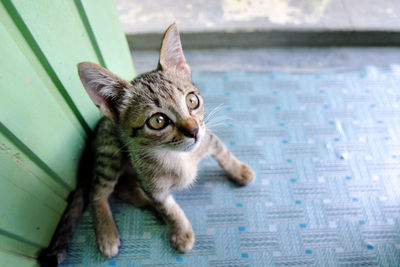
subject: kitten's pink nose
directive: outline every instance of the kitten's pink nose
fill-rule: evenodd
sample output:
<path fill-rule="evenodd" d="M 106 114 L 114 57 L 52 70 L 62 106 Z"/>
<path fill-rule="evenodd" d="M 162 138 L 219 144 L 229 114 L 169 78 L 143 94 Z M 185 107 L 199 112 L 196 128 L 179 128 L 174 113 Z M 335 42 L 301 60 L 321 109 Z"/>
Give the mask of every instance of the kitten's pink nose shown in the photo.
<path fill-rule="evenodd" d="M 193 128 L 189 130 L 190 129 L 186 129 L 182 130 L 182 133 L 186 136 L 192 138 L 196 138 L 198 133 L 199 127 L 197 126 Z"/>
<path fill-rule="evenodd" d="M 183 120 L 178 126 L 178 129 L 186 136 L 192 138 L 196 138 L 199 130 L 199 128 L 196 122 L 192 119 L 185 119 L 187 120 Z"/>

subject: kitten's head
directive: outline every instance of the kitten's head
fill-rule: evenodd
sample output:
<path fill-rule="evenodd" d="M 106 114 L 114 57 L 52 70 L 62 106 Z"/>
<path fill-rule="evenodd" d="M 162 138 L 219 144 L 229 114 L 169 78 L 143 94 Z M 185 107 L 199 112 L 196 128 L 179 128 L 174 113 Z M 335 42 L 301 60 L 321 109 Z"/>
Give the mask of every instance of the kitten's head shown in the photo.
<path fill-rule="evenodd" d="M 79 75 L 84 86 L 90 97 L 103 114 L 119 125 L 124 135 L 134 143 L 146 147 L 163 148 L 178 151 L 193 151 L 199 144 L 205 132 L 204 117 L 204 102 L 197 89 L 192 82 L 190 69 L 186 62 L 182 49 L 178 29 L 174 23 L 166 30 L 162 42 L 158 66 L 156 70 L 144 74 L 129 82 L 121 78 L 102 67 L 90 62 L 83 62 L 78 65 Z"/>

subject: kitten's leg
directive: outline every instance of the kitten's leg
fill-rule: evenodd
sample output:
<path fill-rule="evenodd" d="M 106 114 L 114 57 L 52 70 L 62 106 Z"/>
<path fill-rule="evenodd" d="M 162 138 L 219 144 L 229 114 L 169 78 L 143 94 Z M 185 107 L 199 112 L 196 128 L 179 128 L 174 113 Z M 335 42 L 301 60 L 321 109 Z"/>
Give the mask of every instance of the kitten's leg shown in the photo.
<path fill-rule="evenodd" d="M 120 243 L 120 239 L 118 231 L 112 215 L 112 213 L 108 201 L 108 199 L 111 194 L 112 193 L 117 180 L 109 181 L 99 176 L 99 182 L 95 184 L 92 193 L 91 200 L 93 220 L 98 246 L 103 255 L 109 258 L 114 256 L 118 254 L 118 250 Z"/>
<path fill-rule="evenodd" d="M 124 159 L 120 149 L 122 145 L 116 133 L 114 123 L 107 119 L 102 119 L 99 124 L 96 133 L 93 145 L 95 149 L 94 158 L 94 175 L 90 195 L 94 228 L 99 249 L 108 258 L 117 255 L 120 242 L 119 234 L 115 223 L 112 214 L 108 201 L 109 197 L 113 191 L 122 170 L 122 165 Z"/>
<path fill-rule="evenodd" d="M 111 195 L 118 180 L 120 171 L 122 167 L 122 158 L 119 153 L 113 154 L 117 151 L 118 146 L 113 146 L 109 144 L 99 144 L 98 150 L 103 152 L 98 154 L 95 159 L 93 185 L 91 189 L 91 200 L 93 223 L 95 230 L 98 246 L 103 255 L 109 258 L 117 255 L 120 243 L 120 239 L 118 231 L 112 215 L 108 200 L 109 196 Z M 104 139 L 103 141 L 112 139 L 110 138 Z"/>
<path fill-rule="evenodd" d="M 219 164 L 227 173 L 231 180 L 241 185 L 246 185 L 253 181 L 255 177 L 254 171 L 247 165 L 238 160 L 225 146 L 220 140 L 217 136 L 210 132 L 208 132 L 209 136 L 208 140 L 209 142 L 208 146 L 210 154 L 217 160 Z"/>
<path fill-rule="evenodd" d="M 161 194 L 153 194 L 152 198 L 154 202 L 154 206 L 165 221 L 168 225 L 170 230 L 170 235 L 171 241 L 174 247 L 178 250 L 182 252 L 187 252 L 191 250 L 194 244 L 195 240 L 195 235 L 192 228 L 191 224 L 185 215 L 183 211 L 175 201 L 171 194 L 167 193 Z"/>

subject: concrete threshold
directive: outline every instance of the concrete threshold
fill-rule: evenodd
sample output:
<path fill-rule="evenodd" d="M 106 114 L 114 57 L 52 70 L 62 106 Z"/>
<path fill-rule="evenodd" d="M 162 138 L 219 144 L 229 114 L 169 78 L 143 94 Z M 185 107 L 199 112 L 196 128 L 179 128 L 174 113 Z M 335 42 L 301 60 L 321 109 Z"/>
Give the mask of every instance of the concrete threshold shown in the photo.
<path fill-rule="evenodd" d="M 312 31 L 308 30 L 304 31 L 298 30 L 293 31 L 289 30 L 273 30 L 271 31 L 233 32 L 181 32 L 181 38 L 184 49 L 208 49 L 231 48 L 252 48 L 275 47 L 303 47 L 354 46 L 400 46 L 400 31 L 379 31 L 375 30 L 357 31 L 340 30 L 322 31 Z M 127 37 L 131 50 L 158 50 L 163 33 L 139 33 L 137 34 L 128 34 Z"/>

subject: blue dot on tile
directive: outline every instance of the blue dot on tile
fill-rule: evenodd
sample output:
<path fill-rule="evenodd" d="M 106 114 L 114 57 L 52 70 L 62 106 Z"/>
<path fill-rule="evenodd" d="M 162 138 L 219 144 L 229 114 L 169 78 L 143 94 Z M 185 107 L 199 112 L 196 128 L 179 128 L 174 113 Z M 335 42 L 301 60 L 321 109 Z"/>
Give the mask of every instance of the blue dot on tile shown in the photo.
<path fill-rule="evenodd" d="M 230 96 L 231 95 L 230 92 L 225 92 L 225 96 Z"/>
<path fill-rule="evenodd" d="M 234 141 L 231 141 L 230 140 L 229 145 L 234 146 L 235 144 L 235 142 Z"/>
<path fill-rule="evenodd" d="M 375 104 L 371 104 L 370 107 L 371 108 L 375 108 L 377 106 Z"/>
<path fill-rule="evenodd" d="M 275 109 L 276 110 L 280 110 L 282 108 L 280 106 L 276 106 Z"/>
<path fill-rule="evenodd" d="M 310 250 L 305 250 L 305 253 L 308 254 L 312 254 L 312 251 Z"/>
<path fill-rule="evenodd" d="M 279 126 L 284 127 L 286 125 L 283 123 L 279 123 Z"/>
<path fill-rule="evenodd" d="M 238 229 L 239 231 L 244 232 L 245 231 L 245 227 L 239 227 Z"/>
<path fill-rule="evenodd" d="M 108 261 L 108 266 L 116 266 L 116 262 L 114 261 Z"/>
<path fill-rule="evenodd" d="M 382 120 L 378 120 L 377 122 L 378 124 L 382 124 L 384 122 Z"/>
<path fill-rule="evenodd" d="M 301 201 L 300 200 L 296 200 L 295 203 L 297 204 L 301 204 Z"/>
<path fill-rule="evenodd" d="M 354 202 L 358 202 L 358 198 L 353 198 L 352 201 Z"/>
<path fill-rule="evenodd" d="M 341 140 L 338 138 L 334 138 L 334 140 L 333 138 L 334 142 L 339 142 Z"/>
<path fill-rule="evenodd" d="M 229 107 L 224 110 L 228 111 L 232 111 L 232 108 Z"/>
<path fill-rule="evenodd" d="M 113 213 L 116 214 L 120 214 L 120 210 L 114 210 Z"/>
<path fill-rule="evenodd" d="M 365 221 L 361 220 L 359 222 L 360 225 L 364 225 L 365 223 Z"/>
<path fill-rule="evenodd" d="M 300 224 L 300 226 L 299 224 L 300 228 L 306 228 L 306 224 Z"/>
<path fill-rule="evenodd" d="M 324 110 L 325 109 L 329 109 L 330 106 L 326 104 L 327 105 L 323 105 Z"/>
<path fill-rule="evenodd" d="M 292 162 L 292 159 L 287 159 L 287 162 L 290 163 Z"/>
<path fill-rule="evenodd" d="M 371 245 L 367 245 L 367 249 L 372 250 L 374 247 Z"/>
<path fill-rule="evenodd" d="M 279 94 L 275 91 L 271 92 L 274 94 L 272 95 L 276 95 Z"/>
<path fill-rule="evenodd" d="M 225 76 L 224 78 L 223 76 L 223 80 L 226 81 L 228 80 L 228 77 Z"/>
<path fill-rule="evenodd" d="M 239 207 L 243 207 L 243 204 L 241 203 L 237 203 L 236 206 Z"/>
<path fill-rule="evenodd" d="M 242 258 L 248 258 L 248 254 L 246 253 L 244 253 L 240 256 L 242 256 Z"/>
<path fill-rule="evenodd" d="M 176 260 L 178 262 L 183 262 L 183 258 L 181 257 L 177 257 Z"/>
<path fill-rule="evenodd" d="M 350 176 L 346 176 L 346 180 L 351 180 L 353 178 Z"/>
<path fill-rule="evenodd" d="M 283 140 L 282 142 L 283 144 L 287 144 L 288 142 L 288 140 Z"/>
<path fill-rule="evenodd" d="M 391 139 L 388 137 L 384 137 L 384 141 L 385 139 L 387 141 Z"/>
<path fill-rule="evenodd" d="M 295 178 L 293 178 L 289 180 L 291 181 L 289 182 L 295 183 L 297 180 Z"/>
<path fill-rule="evenodd" d="M 329 121 L 330 126 L 331 125 L 334 125 L 336 123 L 333 121 Z"/>

